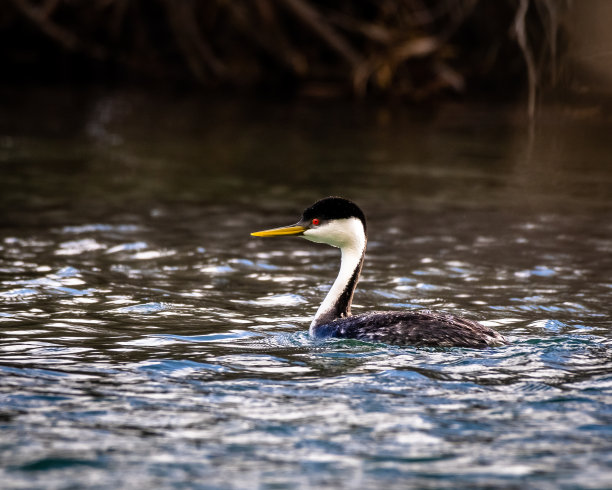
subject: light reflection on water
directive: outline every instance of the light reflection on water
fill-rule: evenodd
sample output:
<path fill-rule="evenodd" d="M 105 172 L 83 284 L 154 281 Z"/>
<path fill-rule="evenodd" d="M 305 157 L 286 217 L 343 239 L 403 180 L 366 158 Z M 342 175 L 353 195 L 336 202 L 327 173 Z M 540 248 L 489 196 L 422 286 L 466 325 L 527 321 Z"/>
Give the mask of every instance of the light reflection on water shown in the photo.
<path fill-rule="evenodd" d="M 347 113 L 348 127 L 336 115 L 322 119 L 308 109 L 274 107 L 265 125 L 254 125 L 248 111 L 236 121 L 214 106 L 215 126 L 185 105 L 165 106 L 158 127 L 135 115 L 134 103 L 146 113 L 163 110 L 137 100 L 113 117 L 119 98 L 96 120 L 96 102 L 84 136 L 76 123 L 58 130 L 20 128 L 8 130 L 0 156 L 7 178 L 1 185 L 4 225 L 0 241 L 0 476 L 5 487 L 65 488 L 71 485 L 115 488 L 191 486 L 234 488 L 274 487 L 337 487 L 578 486 L 605 487 L 610 481 L 612 357 L 608 299 L 612 285 L 611 170 L 605 162 L 603 129 L 544 125 L 529 151 L 523 131 L 499 119 L 468 120 L 399 121 L 397 127 L 381 127 Z M 357 199 L 369 216 L 370 239 L 366 263 L 353 310 L 408 308 L 442 309 L 475 318 L 509 336 L 512 345 L 483 351 L 423 349 L 308 337 L 307 326 L 337 269 L 337 251 L 298 240 L 256 240 L 247 235 L 252 230 L 292 222 L 310 201 L 332 192 Z"/>

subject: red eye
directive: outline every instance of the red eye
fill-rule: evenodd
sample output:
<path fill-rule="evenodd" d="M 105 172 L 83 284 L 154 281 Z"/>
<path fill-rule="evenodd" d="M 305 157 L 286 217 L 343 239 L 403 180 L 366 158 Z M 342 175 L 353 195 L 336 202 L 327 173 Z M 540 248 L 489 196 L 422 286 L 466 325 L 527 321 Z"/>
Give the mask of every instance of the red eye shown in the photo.
<path fill-rule="evenodd" d="M 314 218 L 312 221 L 312 225 L 314 226 L 318 226 L 320 224 L 320 220 L 318 218 Z"/>

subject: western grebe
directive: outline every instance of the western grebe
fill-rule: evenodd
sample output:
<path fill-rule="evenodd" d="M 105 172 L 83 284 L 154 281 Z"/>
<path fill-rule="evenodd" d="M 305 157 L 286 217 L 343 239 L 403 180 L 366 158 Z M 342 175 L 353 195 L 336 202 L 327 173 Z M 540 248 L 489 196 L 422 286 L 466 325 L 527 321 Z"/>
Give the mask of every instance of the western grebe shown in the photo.
<path fill-rule="evenodd" d="M 341 249 L 341 264 L 339 274 L 315 315 L 309 329 L 310 335 L 314 337 L 336 337 L 403 345 L 483 348 L 507 343 L 506 339 L 494 330 L 474 321 L 446 314 L 441 314 L 428 311 L 377 311 L 351 316 L 351 305 L 355 288 L 363 265 L 367 240 L 365 215 L 359 207 L 347 199 L 336 197 L 329 197 L 318 201 L 304 211 L 300 220 L 294 225 L 255 232 L 250 235 L 261 237 L 276 236 L 299 236 L 313 242 L 324 243 Z"/>

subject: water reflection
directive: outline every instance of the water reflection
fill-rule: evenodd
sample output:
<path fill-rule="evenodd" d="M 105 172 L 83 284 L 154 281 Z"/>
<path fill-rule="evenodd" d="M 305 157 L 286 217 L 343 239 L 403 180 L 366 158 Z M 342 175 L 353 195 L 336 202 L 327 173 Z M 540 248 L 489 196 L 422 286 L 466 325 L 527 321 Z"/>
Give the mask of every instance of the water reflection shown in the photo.
<path fill-rule="evenodd" d="M 2 233 L 0 240 L 0 429 L 3 443 L 0 476 L 7 487 L 60 487 L 68 483 L 111 487 L 201 485 L 224 487 L 315 486 L 323 488 L 433 486 L 521 486 L 535 477 L 545 486 L 605 486 L 608 479 L 611 350 L 608 300 L 612 267 L 607 123 L 580 130 L 574 122 L 544 124 L 533 140 L 507 116 L 444 109 L 426 116 L 393 115 L 394 125 L 377 125 L 375 111 L 268 104 L 265 121 L 260 107 L 198 101 L 155 101 L 119 95 L 101 99 L 44 101 L 40 121 L 22 120 L 26 110 L 3 115 L 0 194 Z M 304 205 L 329 192 L 355 198 L 368 214 L 371 234 L 365 268 L 355 296 L 355 312 L 378 308 L 427 308 L 451 311 L 490 324 L 512 340 L 512 345 L 484 351 L 422 349 L 307 337 L 307 326 L 337 269 L 338 253 L 303 241 L 260 242 L 249 239 L 249 231 L 295 218 Z"/>

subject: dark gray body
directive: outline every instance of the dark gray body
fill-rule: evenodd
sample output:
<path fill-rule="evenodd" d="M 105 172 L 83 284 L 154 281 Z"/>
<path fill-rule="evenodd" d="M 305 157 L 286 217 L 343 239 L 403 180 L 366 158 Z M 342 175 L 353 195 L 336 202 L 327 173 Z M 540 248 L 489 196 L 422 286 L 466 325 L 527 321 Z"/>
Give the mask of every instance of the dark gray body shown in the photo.
<path fill-rule="evenodd" d="M 387 311 L 383 312 L 371 312 L 337 319 L 314 327 L 314 337 L 331 337 L 346 338 L 399 345 L 484 348 L 508 343 L 504 337 L 492 329 L 474 321 L 445 314 L 436 313 L 425 310 L 424 311 L 402 312 Z"/>

